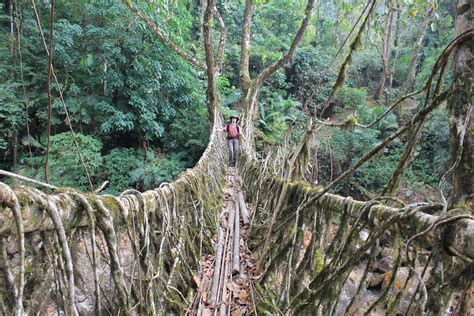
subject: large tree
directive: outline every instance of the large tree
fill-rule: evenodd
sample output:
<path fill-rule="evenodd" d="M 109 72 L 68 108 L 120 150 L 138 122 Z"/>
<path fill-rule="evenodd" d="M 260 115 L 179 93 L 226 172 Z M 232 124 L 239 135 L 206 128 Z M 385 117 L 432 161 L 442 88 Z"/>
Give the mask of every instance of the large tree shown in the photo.
<path fill-rule="evenodd" d="M 452 84 L 448 101 L 450 134 L 450 143 L 453 167 L 452 182 L 453 190 L 450 200 L 450 204 L 455 204 L 469 198 L 472 204 L 474 188 L 474 140 L 473 131 L 474 123 L 471 118 L 472 114 L 473 93 L 474 83 L 472 74 L 474 67 L 474 50 L 472 41 L 464 41 L 458 48 L 454 55 L 453 64 L 453 77 Z M 456 11 L 456 21 L 455 26 L 458 34 L 464 33 L 472 29 L 473 9 L 473 2 L 469 0 L 458 0 Z"/>
<path fill-rule="evenodd" d="M 126 5 L 142 19 L 154 33 L 175 51 L 179 56 L 201 69 L 206 70 L 208 81 L 208 89 L 207 89 L 209 116 L 212 123 L 215 110 L 219 103 L 216 87 L 216 75 L 220 70 L 220 66 L 222 62 L 225 37 L 225 27 L 216 6 L 215 1 L 209 0 L 206 4 L 203 21 L 203 36 L 204 48 L 206 59 L 205 63 L 200 61 L 195 57 L 188 53 L 176 44 L 167 36 L 135 5 L 130 1 L 124 1 Z M 302 40 L 307 27 L 314 4 L 314 0 L 308 0 L 304 12 L 304 17 L 298 30 L 292 41 L 288 50 L 281 58 L 267 66 L 253 79 L 250 74 L 250 44 L 252 17 L 255 5 L 253 0 L 246 0 L 242 25 L 242 31 L 240 53 L 240 72 L 242 96 L 241 104 L 242 110 L 246 113 L 248 121 L 252 121 L 258 108 L 258 95 L 261 87 L 268 78 L 290 61 L 295 54 L 297 48 Z M 216 54 L 213 49 L 212 32 L 212 25 L 213 15 L 217 21 L 217 25 L 221 26 L 221 38 L 219 42 L 219 46 Z M 248 124 L 247 133 L 252 134 L 251 124 Z M 217 62 L 215 55 L 217 55 Z"/>

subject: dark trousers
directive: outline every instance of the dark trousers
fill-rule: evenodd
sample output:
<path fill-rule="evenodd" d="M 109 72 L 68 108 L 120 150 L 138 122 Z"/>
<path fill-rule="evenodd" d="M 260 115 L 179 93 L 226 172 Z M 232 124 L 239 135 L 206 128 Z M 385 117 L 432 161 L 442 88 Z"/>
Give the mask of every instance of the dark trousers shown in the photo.
<path fill-rule="evenodd" d="M 227 140 L 229 152 L 229 166 L 235 166 L 237 161 L 239 148 L 239 143 L 237 138 L 235 139 L 233 139 Z"/>

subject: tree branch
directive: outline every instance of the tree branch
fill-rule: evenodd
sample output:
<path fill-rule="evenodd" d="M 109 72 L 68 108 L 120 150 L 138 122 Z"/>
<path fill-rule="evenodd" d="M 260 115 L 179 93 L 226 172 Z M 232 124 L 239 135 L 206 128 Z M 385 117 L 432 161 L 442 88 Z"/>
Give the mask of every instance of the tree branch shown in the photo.
<path fill-rule="evenodd" d="M 446 90 L 433 100 L 430 105 L 426 107 L 415 115 L 410 121 L 405 124 L 370 151 L 361 158 L 347 170 L 338 177 L 317 194 L 305 203 L 304 207 L 316 201 L 327 192 L 334 187 L 350 176 L 360 167 L 372 158 L 393 141 L 405 132 L 415 124 L 422 120 L 433 110 L 440 104 L 446 100 L 447 96 Z"/>
<path fill-rule="evenodd" d="M 212 30 L 211 21 L 215 4 L 215 0 L 207 0 L 206 10 L 205 11 L 203 25 L 204 44 L 206 59 L 206 64 L 208 84 L 207 89 L 209 117 L 211 123 L 210 125 L 213 129 L 213 123 L 214 113 L 218 102 L 218 98 L 216 88 L 216 84 L 215 75 L 216 73 L 212 40 Z"/>
<path fill-rule="evenodd" d="M 132 4 L 131 0 L 124 0 L 123 2 L 145 22 L 150 29 L 178 55 L 198 68 L 206 70 L 206 65 L 200 61 L 193 57 L 187 53 L 162 32 L 159 28 L 146 17 L 143 12 L 138 9 L 134 4 Z"/>
<path fill-rule="evenodd" d="M 217 53 L 216 68 L 216 73 L 220 73 L 222 70 L 223 58 L 223 54 L 227 37 L 227 29 L 223 20 L 219 12 L 215 6 L 214 8 L 214 16 L 219 23 L 220 28 L 221 30 L 218 49 Z"/>
<path fill-rule="evenodd" d="M 281 58 L 277 61 L 266 68 L 258 75 L 256 81 L 262 83 L 271 75 L 279 69 L 289 61 L 294 55 L 296 51 L 297 47 L 301 41 L 306 30 L 310 18 L 314 3 L 314 0 L 308 0 L 305 10 L 305 16 L 298 31 L 293 40 L 290 47 L 289 51 Z"/>
<path fill-rule="evenodd" d="M 28 182 L 53 190 L 54 190 L 58 188 L 55 186 L 32 179 L 13 173 L 0 169 L 0 175 L 10 177 L 15 178 L 21 181 Z"/>
<path fill-rule="evenodd" d="M 447 61 L 447 59 L 458 45 L 463 42 L 470 39 L 474 36 L 474 30 L 471 29 L 463 33 L 458 36 L 450 42 L 439 56 L 428 78 L 422 88 L 407 94 L 399 98 L 399 100 L 393 104 L 383 113 L 373 121 L 366 125 L 360 124 L 354 121 L 354 125 L 361 128 L 370 128 L 377 124 L 385 117 L 396 108 L 399 104 L 405 100 L 421 93 L 427 90 L 427 96 L 425 99 L 425 107 L 428 100 L 432 82 L 435 76 L 438 72 L 444 66 Z M 343 127 L 347 125 L 348 120 L 345 122 L 326 122 L 319 119 L 314 120 L 319 124 L 332 127 Z M 325 103 L 328 104 L 328 98 Z M 434 96 L 438 96 L 436 92 Z"/>

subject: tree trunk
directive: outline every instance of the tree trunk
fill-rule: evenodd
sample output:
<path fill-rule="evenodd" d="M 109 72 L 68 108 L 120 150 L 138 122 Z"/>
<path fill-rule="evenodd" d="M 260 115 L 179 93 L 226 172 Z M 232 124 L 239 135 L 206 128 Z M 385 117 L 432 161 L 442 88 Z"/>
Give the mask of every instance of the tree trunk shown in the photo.
<path fill-rule="evenodd" d="M 246 3 L 242 28 L 241 46 L 240 63 L 240 72 L 242 88 L 244 95 L 248 89 L 251 80 L 249 72 L 249 54 L 250 40 L 251 24 L 251 20 L 253 8 L 253 0 L 246 0 Z"/>
<path fill-rule="evenodd" d="M 391 38 L 393 19 L 393 15 L 394 9 L 389 6 L 388 12 L 384 38 L 382 59 L 383 65 L 383 73 L 380 79 L 379 85 L 375 96 L 375 100 L 379 100 L 382 95 L 385 85 L 389 70 L 389 61 L 391 45 Z"/>
<path fill-rule="evenodd" d="M 404 95 L 410 92 L 413 88 L 415 82 L 418 56 L 421 46 L 427 32 L 428 26 L 431 19 L 431 15 L 434 9 L 429 9 L 428 13 L 426 14 L 425 18 L 422 23 L 418 36 L 413 46 L 410 63 L 409 70 L 405 81 L 401 89 L 400 95 Z"/>
<path fill-rule="evenodd" d="M 8 8 L 9 14 L 8 18 L 9 24 L 8 22 L 9 27 L 9 31 L 13 36 L 14 32 L 14 7 L 13 0 L 9 0 L 8 3 Z"/>
<path fill-rule="evenodd" d="M 472 117 L 472 104 L 473 86 L 472 71 L 474 68 L 474 55 L 472 42 L 466 41 L 461 43 L 454 55 L 453 62 L 453 79 L 448 102 L 450 137 L 451 162 L 456 164 L 451 178 L 453 189 L 450 199 L 450 205 L 462 202 L 474 193 L 474 159 L 473 155 L 474 151 L 474 138 L 473 134 L 474 126 Z M 458 34 L 465 32 L 471 28 L 472 14 L 473 7 L 472 1 L 466 0 L 458 0 L 457 4 L 456 29 Z M 462 131 L 465 130 L 465 136 L 461 140 Z"/>
<path fill-rule="evenodd" d="M 204 44 L 206 59 L 206 63 L 207 79 L 208 83 L 207 87 L 208 107 L 208 113 L 210 125 L 209 128 L 212 130 L 214 123 L 214 115 L 217 108 L 219 104 L 219 100 L 216 88 L 216 73 L 212 40 L 212 31 L 211 20 L 213 15 L 213 11 L 215 4 L 215 0 L 208 0 L 204 16 L 203 29 Z"/>
<path fill-rule="evenodd" d="M 16 129 L 14 132 L 12 143 L 12 167 L 15 167 L 18 161 L 18 149 L 19 145 L 18 138 L 18 132 Z"/>
<path fill-rule="evenodd" d="M 398 163 L 396 168 L 393 172 L 390 179 L 381 194 L 384 195 L 392 195 L 400 185 L 404 178 L 407 170 L 413 161 L 415 151 L 421 136 L 421 130 L 424 120 L 423 120 L 408 131 L 407 136 L 407 144 L 403 153 Z M 413 87 L 415 83 L 418 55 L 421 46 L 426 34 L 428 25 L 431 20 L 432 8 L 430 8 L 424 19 L 416 41 L 413 47 L 410 64 L 408 75 L 400 91 L 400 95 L 405 95 L 413 90 Z M 402 110 L 403 106 L 407 102 L 402 102 L 398 107 L 396 113 L 399 124 L 403 124 L 405 120 L 402 117 L 404 114 Z M 405 115 L 407 117 L 411 117 L 412 113 L 405 113 Z M 390 78 L 390 86 L 391 84 L 391 76 Z"/>
<path fill-rule="evenodd" d="M 390 67 L 388 75 L 389 82 L 388 83 L 388 87 L 389 91 L 392 88 L 393 84 L 393 78 L 395 70 L 396 62 L 398 60 L 400 53 L 401 30 L 401 14 L 398 2 L 397 4 L 396 13 L 397 14 L 395 32 L 394 47 L 395 53 L 394 60 L 392 64 L 392 67 Z"/>

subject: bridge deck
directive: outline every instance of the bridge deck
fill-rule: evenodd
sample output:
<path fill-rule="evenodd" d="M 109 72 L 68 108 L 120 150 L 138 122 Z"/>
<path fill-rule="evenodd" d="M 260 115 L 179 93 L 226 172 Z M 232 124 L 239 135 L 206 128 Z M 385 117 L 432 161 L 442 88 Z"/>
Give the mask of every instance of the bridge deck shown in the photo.
<path fill-rule="evenodd" d="M 244 198 L 236 168 L 229 168 L 226 185 L 224 189 L 224 203 L 219 216 L 219 223 L 217 229 L 217 235 L 215 239 L 214 253 L 205 255 L 200 262 L 200 273 L 193 278 L 197 286 L 197 291 L 189 310 L 190 315 L 229 315 L 243 315 L 254 311 L 255 305 L 253 275 L 255 268 L 255 261 L 246 243 L 250 226 L 249 214 L 246 207 Z"/>

